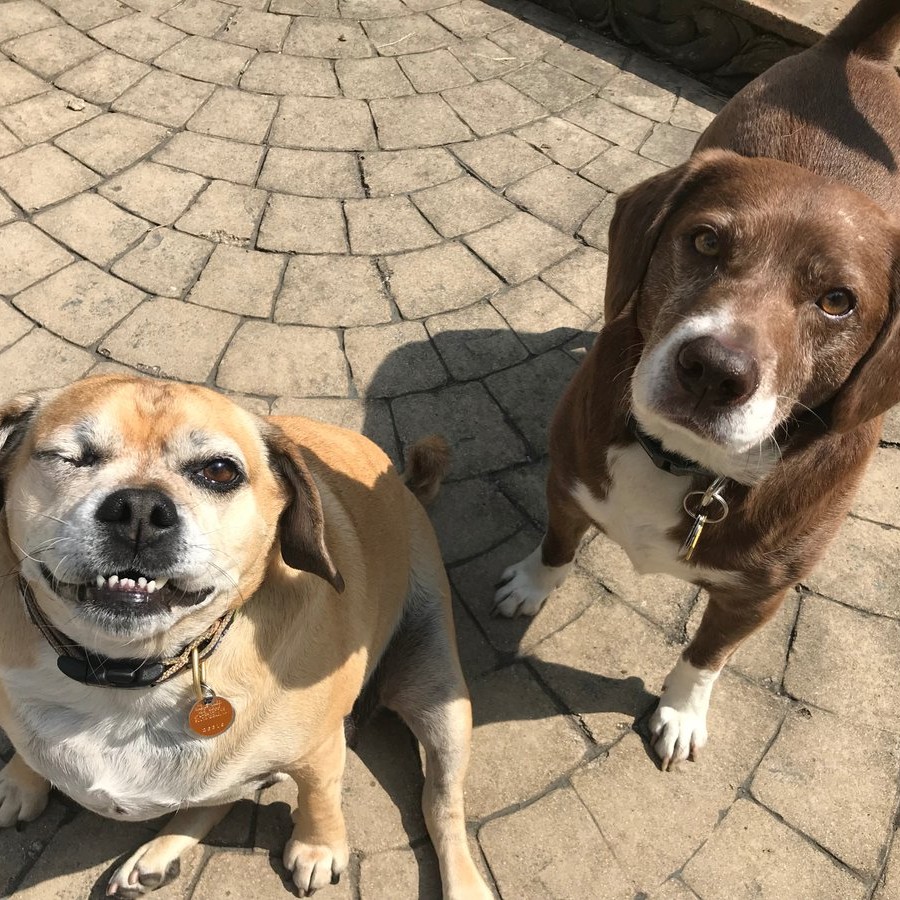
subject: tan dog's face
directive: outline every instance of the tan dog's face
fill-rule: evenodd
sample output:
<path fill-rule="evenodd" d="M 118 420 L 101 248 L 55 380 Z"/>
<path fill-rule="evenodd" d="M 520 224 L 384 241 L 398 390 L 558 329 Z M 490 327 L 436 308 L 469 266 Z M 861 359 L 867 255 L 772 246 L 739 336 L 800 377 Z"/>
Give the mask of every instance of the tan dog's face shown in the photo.
<path fill-rule="evenodd" d="M 635 316 L 643 341 L 642 355 L 632 378 L 632 406 L 640 424 L 674 450 L 742 480 L 753 480 L 777 461 L 779 429 L 801 412 L 817 409 L 838 395 L 860 362 L 890 324 L 892 306 L 896 305 L 895 267 L 900 241 L 898 229 L 877 205 L 856 192 L 781 163 L 717 154 L 711 164 L 694 164 L 693 180 L 683 181 L 665 215 L 646 239 L 655 241 L 635 298 Z"/>
<path fill-rule="evenodd" d="M 280 527 L 290 530 L 303 518 L 322 520 L 318 496 L 301 459 L 292 459 L 272 427 L 215 393 L 201 388 L 113 376 L 81 382 L 36 405 L 19 425 L 18 446 L 7 452 L 3 482 L 9 534 L 22 574 L 47 604 L 61 604 L 67 616 L 99 633 L 135 640 L 153 638 L 193 615 L 207 623 L 256 591 L 270 562 Z M 293 488 L 295 477 L 308 479 L 317 509 L 304 510 Z M 293 535 L 283 533 L 282 547 L 292 547 Z"/>

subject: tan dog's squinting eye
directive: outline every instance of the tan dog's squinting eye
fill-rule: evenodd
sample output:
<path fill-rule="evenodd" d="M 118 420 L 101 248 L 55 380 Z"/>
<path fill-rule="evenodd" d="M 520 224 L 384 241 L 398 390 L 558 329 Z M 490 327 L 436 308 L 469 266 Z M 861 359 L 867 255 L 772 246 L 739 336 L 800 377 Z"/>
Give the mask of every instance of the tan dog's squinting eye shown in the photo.
<path fill-rule="evenodd" d="M 713 257 L 718 255 L 720 248 L 720 244 L 719 237 L 715 230 L 708 226 L 704 226 L 693 233 L 693 245 L 697 252 L 704 256 Z"/>
<path fill-rule="evenodd" d="M 854 295 L 847 289 L 842 288 L 829 291 L 817 301 L 817 305 L 827 316 L 838 318 L 848 315 L 855 308 L 856 302 Z"/>

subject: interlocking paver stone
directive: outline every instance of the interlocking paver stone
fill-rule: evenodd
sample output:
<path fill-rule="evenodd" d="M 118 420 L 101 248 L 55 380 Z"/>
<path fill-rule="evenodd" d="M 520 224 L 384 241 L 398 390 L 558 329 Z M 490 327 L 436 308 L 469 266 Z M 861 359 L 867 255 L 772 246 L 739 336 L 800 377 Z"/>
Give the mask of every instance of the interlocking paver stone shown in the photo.
<path fill-rule="evenodd" d="M 372 100 L 371 109 L 377 126 L 379 147 L 387 150 L 431 146 L 467 140 L 470 136 L 469 130 L 444 100 L 439 95 L 423 95 L 409 97 Z"/>
<path fill-rule="evenodd" d="M 492 294 L 501 284 L 498 278 L 463 246 L 455 242 L 392 257 L 387 262 L 391 288 L 401 313 L 406 317 L 417 318 L 467 306 Z"/>
<path fill-rule="evenodd" d="M 413 87 L 395 60 L 387 58 L 368 58 L 364 59 L 341 59 L 336 61 L 335 68 L 343 94 L 350 98 L 381 98 L 401 96 L 413 93 Z"/>
<path fill-rule="evenodd" d="M 482 828 L 479 836 L 503 896 L 524 897 L 540 892 L 544 896 L 570 898 L 596 896 L 627 898 L 636 894 L 634 885 L 619 865 L 590 814 L 571 787 L 566 786 L 550 793 L 524 809 L 492 821 Z"/>
<path fill-rule="evenodd" d="M 337 200 L 315 199 L 278 194 L 272 194 L 262 221 L 257 239 L 257 245 L 260 249 L 304 253 L 345 253 L 348 249 L 344 220 L 340 204 Z"/>
<path fill-rule="evenodd" d="M 267 196 L 264 191 L 225 181 L 214 181 L 198 198 L 188 211 L 177 220 L 174 227 L 189 233 L 219 241 L 244 246 L 248 245 L 258 225 L 266 204 Z"/>
<path fill-rule="evenodd" d="M 604 41 L 599 38 L 592 38 L 586 48 L 568 44 L 553 48 L 544 56 L 547 62 L 568 72 L 598 87 L 605 84 L 618 74 L 620 66 L 628 53 L 623 47 Z"/>
<path fill-rule="evenodd" d="M 136 13 L 131 16 L 120 18 L 96 28 L 90 33 L 93 38 L 107 47 L 132 59 L 149 62 L 182 39 L 185 33 L 146 14 Z"/>
<path fill-rule="evenodd" d="M 6 156 L 23 148 L 24 144 L 10 131 L 0 123 L 0 157 Z"/>
<path fill-rule="evenodd" d="M 96 184 L 101 179 L 87 168 L 58 149 L 45 144 L 41 144 L 4 158 L 0 160 L 0 185 L 25 211 L 34 211 L 85 190 Z"/>
<path fill-rule="evenodd" d="M 702 896 L 714 895 L 719 885 L 728 884 L 730 900 L 780 900 L 789 896 L 794 900 L 820 900 L 825 897 L 856 900 L 865 896 L 865 888 L 856 878 L 765 810 L 748 800 L 738 800 L 709 841 L 687 865 L 683 874 L 684 880 Z"/>
<path fill-rule="evenodd" d="M 16 306 L 32 318 L 43 323 L 56 334 L 82 346 L 89 346 L 101 338 L 108 330 L 132 311 L 145 297 L 144 293 L 103 271 L 88 261 L 81 261 L 65 268 L 21 293 L 15 300 Z"/>
<path fill-rule="evenodd" d="M 196 111 L 214 90 L 213 86 L 189 79 L 174 73 L 152 70 L 148 75 L 118 98 L 112 105 L 112 110 L 128 113 L 170 126 L 182 126 Z"/>
<path fill-rule="evenodd" d="M 369 110 L 364 101 L 360 100 L 289 96 L 284 98 L 272 128 L 271 143 L 277 146 L 330 150 L 361 150 L 374 149 L 376 145 L 375 135 Z"/>
<path fill-rule="evenodd" d="M 275 321 L 312 325 L 345 327 L 383 323 L 391 321 L 391 307 L 386 295 L 379 270 L 371 259 L 336 256 L 294 256 L 290 260 L 275 311 Z"/>
<path fill-rule="evenodd" d="M 282 149 L 274 146 L 267 154 L 257 184 L 260 188 L 309 197 L 360 198 L 364 196 L 359 166 L 353 153 Z"/>
<path fill-rule="evenodd" d="M 183 0 L 160 16 L 160 21 L 164 22 L 190 34 L 200 35 L 210 37 L 215 34 L 234 12 L 233 7 L 217 0 Z"/>
<path fill-rule="evenodd" d="M 433 148 L 363 153 L 360 157 L 364 178 L 371 196 L 387 195 L 410 192 L 449 181 L 463 172 L 447 149 L 437 147 Z"/>
<path fill-rule="evenodd" d="M 255 144 L 261 143 L 266 136 L 277 109 L 277 101 L 273 98 L 259 96 L 249 92 L 227 88 L 218 88 L 211 98 L 189 121 L 187 127 L 192 131 Z"/>
<path fill-rule="evenodd" d="M 602 315 L 607 271 L 607 255 L 592 248 L 579 248 L 575 253 L 559 263 L 546 269 L 540 277 L 548 284 L 595 321 Z"/>
<path fill-rule="evenodd" d="M 465 238 L 466 243 L 486 262 L 509 282 L 521 282 L 538 273 L 547 266 L 576 249 L 577 242 L 548 225 L 525 213 L 518 213 L 490 227 Z"/>
<path fill-rule="evenodd" d="M 587 242 L 598 249 L 604 250 L 608 249 L 608 235 L 610 224 L 614 213 L 617 194 L 608 194 L 601 203 L 588 217 L 582 224 L 577 234 Z"/>
<path fill-rule="evenodd" d="M 456 38 L 433 19 L 423 13 L 407 16 L 397 16 L 381 19 L 374 19 L 363 23 L 366 33 L 379 54 L 383 56 L 392 56 L 415 53 L 432 50 L 456 43 Z"/>
<path fill-rule="evenodd" d="M 13 222 L 0 229 L 0 294 L 10 296 L 68 264 L 73 259 L 70 254 L 32 225 L 24 222 Z"/>
<path fill-rule="evenodd" d="M 187 299 L 194 303 L 242 315 L 267 318 L 271 315 L 275 296 L 280 284 L 285 262 L 283 256 L 220 244 L 215 248 L 199 279 L 192 289 Z"/>
<path fill-rule="evenodd" d="M 0 61 L 0 105 L 6 106 L 48 90 L 50 86 L 43 79 L 39 78 L 15 63 L 5 59 Z"/>
<path fill-rule="evenodd" d="M 553 165 L 538 170 L 506 189 L 506 196 L 516 204 L 565 232 L 573 233 L 589 214 L 602 200 L 605 195 L 603 191 L 561 166 Z"/>
<path fill-rule="evenodd" d="M 348 20 L 305 17 L 299 17 L 294 20 L 283 47 L 283 52 L 305 57 L 338 58 L 360 58 L 376 55 L 360 24 Z"/>
<path fill-rule="evenodd" d="M 114 19 L 131 14 L 133 10 L 117 0 L 45 0 L 45 4 L 53 9 L 71 25 L 81 30 L 87 30 Z"/>
<path fill-rule="evenodd" d="M 97 194 L 87 193 L 75 197 L 35 217 L 34 222 L 43 230 L 78 253 L 101 266 L 105 266 L 139 240 L 152 227 L 149 223 L 122 210 Z"/>
<path fill-rule="evenodd" d="M 504 79 L 520 91 L 550 110 L 555 112 L 589 96 L 595 92 L 595 86 L 561 69 L 540 61 L 531 65 L 507 74 Z"/>
<path fill-rule="evenodd" d="M 493 297 L 492 303 L 529 350 L 534 353 L 541 353 L 570 339 L 589 325 L 589 317 L 539 280 L 529 280 Z"/>
<path fill-rule="evenodd" d="M 428 246 L 438 243 L 440 238 L 408 198 L 377 198 L 379 199 L 350 200 L 344 205 L 348 224 L 351 252 L 369 254 L 394 253 Z"/>
<path fill-rule="evenodd" d="M 128 58 L 112 51 L 104 51 L 64 73 L 55 80 L 59 87 L 93 103 L 102 104 L 109 104 L 142 78 L 151 70 L 147 65 Z"/>
<path fill-rule="evenodd" d="M 900 450 L 893 448 L 880 448 L 875 453 L 863 479 L 860 491 L 852 508 L 852 512 L 860 517 L 890 525 L 900 530 L 900 456 Z"/>
<path fill-rule="evenodd" d="M 524 139 L 559 164 L 571 169 L 578 169 L 609 148 L 610 143 L 560 118 L 552 116 L 516 130 L 516 135 Z"/>
<path fill-rule="evenodd" d="M 103 49 L 100 45 L 70 26 L 61 24 L 41 31 L 36 31 L 10 41 L 4 45 L 4 51 L 9 57 L 42 77 L 50 79 L 64 70 L 95 55 Z"/>
<path fill-rule="evenodd" d="M 437 9 L 431 14 L 433 18 L 458 37 L 465 40 L 480 37 L 502 28 L 517 20 L 508 12 L 474 0 L 463 0 L 461 2 Z"/>
<path fill-rule="evenodd" d="M 617 106 L 602 98 L 590 98 L 565 111 L 561 117 L 598 136 L 608 140 L 626 149 L 637 149 L 651 132 L 652 122 L 646 118 Z"/>
<path fill-rule="evenodd" d="M 9 396 L 28 390 L 41 390 L 46 388 L 61 387 L 84 375 L 95 362 L 96 357 L 51 334 L 45 329 L 35 328 L 0 355 L 0 382 Z M 0 263 L 0 278 L 4 273 Z M 52 359 L 52 365 L 47 364 Z"/>
<path fill-rule="evenodd" d="M 229 21 L 220 35 L 221 40 L 263 51 L 280 51 L 291 22 L 289 16 L 275 15 L 250 9 L 240 9 Z"/>
<path fill-rule="evenodd" d="M 300 93 L 310 96 L 329 97 L 338 96 L 339 90 L 335 75 L 328 61 L 324 59 L 311 59 L 273 53 L 261 53 L 253 59 L 241 78 L 240 85 L 243 89 L 265 93 L 280 95 Z"/>
<path fill-rule="evenodd" d="M 0 303 L 0 351 L 19 340 L 33 328 L 33 322 L 5 303 Z M 0 876 L 0 883 L 2 883 L 2 876 Z"/>
<path fill-rule="evenodd" d="M 389 397 L 437 387 L 446 383 L 447 375 L 423 325 L 417 322 L 401 322 L 379 327 L 366 327 L 349 330 L 345 336 L 345 348 L 357 389 L 365 397 Z"/>
<path fill-rule="evenodd" d="M 414 202 L 431 223 L 443 236 L 451 238 L 473 231 L 494 223 L 515 212 L 515 207 L 495 194 L 478 180 L 471 177 L 463 177 L 416 193 L 413 198 Z"/>
<path fill-rule="evenodd" d="M 151 373 L 188 381 L 202 382 L 206 380 L 240 320 L 235 316 L 169 298 L 160 297 L 145 302 L 103 340 L 101 352 L 117 360 Z M 186 354 L 184 344 L 186 334 L 191 336 L 191 351 Z"/>
<path fill-rule="evenodd" d="M 37 95 L 0 111 L 0 118 L 13 133 L 26 144 L 35 144 L 46 140 L 75 127 L 99 114 L 100 110 L 92 105 L 80 102 L 67 93 L 59 91 L 49 91 Z"/>
<path fill-rule="evenodd" d="M 193 35 L 186 38 L 156 58 L 155 64 L 174 73 L 204 82 L 226 85 L 236 85 L 241 73 L 256 53 L 252 49 L 235 45 L 231 45 L 201 36 Z"/>
<path fill-rule="evenodd" d="M 447 49 L 439 49 L 428 52 L 413 54 L 400 58 L 399 63 L 408 78 L 419 93 L 428 93 L 437 92 L 472 83 L 474 79 L 470 74 Z"/>
<path fill-rule="evenodd" d="M 60 136 L 56 141 L 57 145 L 93 169 L 105 175 L 110 175 L 132 164 L 158 146 L 170 134 L 165 127 L 123 114 L 109 113 L 98 117 Z"/>
<path fill-rule="evenodd" d="M 504 81 L 494 80 L 448 90 L 442 95 L 472 130 L 480 136 L 490 135 L 522 125 L 544 115 L 545 109 Z"/>
<path fill-rule="evenodd" d="M 520 139 L 508 134 L 503 134 L 468 143 L 455 146 L 454 151 L 466 166 L 493 187 L 500 188 L 543 166 L 549 165 L 551 161 Z"/>
<path fill-rule="evenodd" d="M 580 174 L 601 187 L 609 191 L 619 193 L 648 178 L 665 171 L 666 167 L 652 160 L 620 147 L 612 147 L 580 170 Z"/>
<path fill-rule="evenodd" d="M 166 228 L 157 228 L 150 232 L 141 244 L 126 254 L 113 265 L 112 272 L 121 278 L 153 294 L 171 297 L 181 297 L 195 281 L 214 248 L 208 241 Z"/>
<path fill-rule="evenodd" d="M 12 0 L 0 6 L 0 42 L 25 34 L 41 30 L 61 24 L 59 18 L 52 12 L 36 0 Z"/>
<path fill-rule="evenodd" d="M 668 166 L 675 166 L 686 161 L 692 152 L 698 136 L 692 131 L 663 124 L 655 126 L 652 134 L 642 146 L 640 151 L 641 155 Z"/>
<path fill-rule="evenodd" d="M 98 192 L 119 205 L 158 224 L 171 224 L 183 213 L 208 182 L 200 176 L 163 166 L 151 161 L 145 161 L 99 186 Z"/>
<path fill-rule="evenodd" d="M 344 397 L 347 393 L 348 379 L 347 364 L 336 332 L 327 329 L 265 323 L 248 322 L 243 325 L 232 340 L 219 367 L 217 384 L 223 388 L 261 395 L 322 396 Z M 265 368 L 256 365 L 260 357 L 268 360 Z"/>
<path fill-rule="evenodd" d="M 461 42 L 448 48 L 461 63 L 476 79 L 483 80 L 493 78 L 520 67 L 527 61 L 519 58 L 515 54 L 499 46 L 486 38 L 478 38 Z"/>
<path fill-rule="evenodd" d="M 154 161 L 216 179 L 225 179 L 247 185 L 255 183 L 263 153 L 263 147 L 190 132 L 182 132 L 175 135 L 167 144 L 154 154 Z"/>

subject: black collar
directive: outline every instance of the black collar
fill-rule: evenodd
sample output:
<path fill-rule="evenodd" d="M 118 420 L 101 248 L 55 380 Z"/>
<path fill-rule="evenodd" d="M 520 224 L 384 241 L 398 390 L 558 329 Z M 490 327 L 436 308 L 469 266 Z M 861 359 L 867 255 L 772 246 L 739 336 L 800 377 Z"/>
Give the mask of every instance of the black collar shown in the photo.
<path fill-rule="evenodd" d="M 626 420 L 626 426 L 629 432 L 638 442 L 656 467 L 668 473 L 679 476 L 694 476 L 715 477 L 715 473 L 704 467 L 697 462 L 672 451 L 667 450 L 658 439 L 644 432 L 639 426 L 634 416 L 629 414 Z"/>
<path fill-rule="evenodd" d="M 134 659 L 115 659 L 97 654 L 77 644 L 49 623 L 41 611 L 27 582 L 20 576 L 19 584 L 22 597 L 31 620 L 58 655 L 57 666 L 64 675 L 85 685 L 120 688 L 143 688 L 155 686 L 170 679 L 190 666 L 192 651 L 197 650 L 201 661 L 211 655 L 231 626 L 235 614 L 233 610 L 216 620 L 204 634 L 187 645 L 174 656 L 166 658 Z"/>

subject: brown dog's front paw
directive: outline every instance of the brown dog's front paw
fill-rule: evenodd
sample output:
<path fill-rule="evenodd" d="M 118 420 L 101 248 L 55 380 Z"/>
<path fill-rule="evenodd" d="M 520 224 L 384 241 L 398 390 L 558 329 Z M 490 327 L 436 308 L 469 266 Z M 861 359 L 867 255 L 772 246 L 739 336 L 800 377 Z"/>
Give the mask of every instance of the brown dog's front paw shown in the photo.
<path fill-rule="evenodd" d="M 19 822 L 27 822 L 36 819 L 43 811 L 48 803 L 50 788 L 49 782 L 29 768 L 18 754 L 0 771 L 0 828 L 15 826 Z"/>
<path fill-rule="evenodd" d="M 292 837 L 285 846 L 283 860 L 301 897 L 311 896 L 314 891 L 330 884 L 336 884 L 349 863 L 349 849 L 346 841 L 340 841 L 333 844 L 317 843 L 309 843 Z"/>

